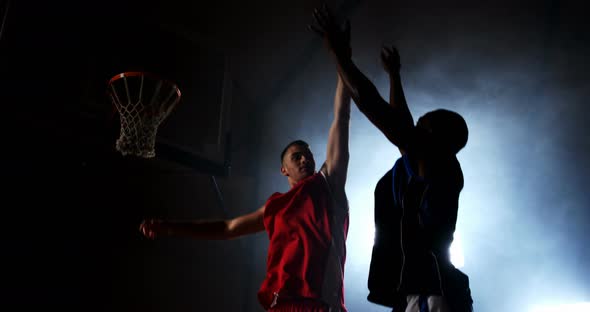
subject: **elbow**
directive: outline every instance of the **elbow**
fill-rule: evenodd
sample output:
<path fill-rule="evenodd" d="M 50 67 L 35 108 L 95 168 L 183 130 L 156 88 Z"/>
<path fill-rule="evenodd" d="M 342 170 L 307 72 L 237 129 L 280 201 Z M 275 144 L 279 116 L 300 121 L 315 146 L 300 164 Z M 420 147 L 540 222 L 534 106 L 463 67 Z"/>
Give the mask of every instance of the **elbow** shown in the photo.
<path fill-rule="evenodd" d="M 348 166 L 348 165 L 350 158 L 350 154 L 348 150 L 342 153 L 344 154 L 340 157 L 342 157 L 342 162 L 346 165 L 343 167 L 347 168 Z"/>

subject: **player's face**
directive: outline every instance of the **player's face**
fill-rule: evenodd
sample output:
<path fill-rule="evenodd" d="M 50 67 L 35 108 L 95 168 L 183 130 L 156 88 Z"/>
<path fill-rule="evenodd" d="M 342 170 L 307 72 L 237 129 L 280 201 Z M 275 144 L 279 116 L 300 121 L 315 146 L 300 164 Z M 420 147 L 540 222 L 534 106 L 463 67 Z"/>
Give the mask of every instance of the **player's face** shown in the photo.
<path fill-rule="evenodd" d="M 289 147 L 283 159 L 283 162 L 281 170 L 282 174 L 286 176 L 291 180 L 297 182 L 305 178 L 314 174 L 315 170 L 315 162 L 312 153 L 310 149 L 303 146 L 295 145 Z"/>

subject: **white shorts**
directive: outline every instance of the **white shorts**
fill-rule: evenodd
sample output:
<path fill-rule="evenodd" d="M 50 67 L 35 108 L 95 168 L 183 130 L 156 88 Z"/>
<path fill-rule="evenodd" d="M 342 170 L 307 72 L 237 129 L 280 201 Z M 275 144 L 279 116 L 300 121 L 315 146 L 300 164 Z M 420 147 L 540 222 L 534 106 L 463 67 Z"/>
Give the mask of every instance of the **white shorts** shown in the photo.
<path fill-rule="evenodd" d="M 450 312 L 448 305 L 444 297 L 440 296 L 427 296 L 411 295 L 407 295 L 407 302 L 408 304 L 405 312 Z"/>

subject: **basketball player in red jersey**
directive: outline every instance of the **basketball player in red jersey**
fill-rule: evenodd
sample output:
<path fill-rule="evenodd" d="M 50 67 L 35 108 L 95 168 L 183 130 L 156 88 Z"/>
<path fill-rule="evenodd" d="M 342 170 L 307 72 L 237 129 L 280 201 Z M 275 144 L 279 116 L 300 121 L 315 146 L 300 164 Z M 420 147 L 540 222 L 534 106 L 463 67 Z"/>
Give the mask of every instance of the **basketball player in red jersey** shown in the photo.
<path fill-rule="evenodd" d="M 278 312 L 294 311 L 309 312 L 345 311 L 343 283 L 346 250 L 345 243 L 348 230 L 349 216 L 345 187 L 349 157 L 349 142 L 350 97 L 341 78 L 338 76 L 334 105 L 334 117 L 329 131 L 326 160 L 317 172 L 313 155 L 307 143 L 297 140 L 287 145 L 281 154 L 281 174 L 288 178 L 290 190 L 285 193 L 273 193 L 264 205 L 254 212 L 228 220 L 167 221 L 163 220 L 144 220 L 140 226 L 141 233 L 151 239 L 164 236 L 192 237 L 198 239 L 231 239 L 245 235 L 266 231 L 270 240 L 267 259 L 267 273 L 258 293 L 259 302 L 267 311 Z"/>

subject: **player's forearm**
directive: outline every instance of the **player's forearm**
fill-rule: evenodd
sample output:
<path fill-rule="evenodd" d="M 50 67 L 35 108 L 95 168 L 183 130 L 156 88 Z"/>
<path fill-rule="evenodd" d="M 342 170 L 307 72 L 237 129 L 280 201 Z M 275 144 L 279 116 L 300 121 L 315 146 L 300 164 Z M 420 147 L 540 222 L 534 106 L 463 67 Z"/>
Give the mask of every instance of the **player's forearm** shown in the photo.
<path fill-rule="evenodd" d="M 403 89 L 402 83 L 401 81 L 401 77 L 399 73 L 395 73 L 393 74 L 389 74 L 390 82 L 390 106 L 395 109 L 399 110 L 400 114 L 404 115 L 406 117 L 405 120 L 412 125 L 414 124 L 413 119 L 408 107 Z"/>
<path fill-rule="evenodd" d="M 343 123 L 346 125 L 348 125 L 350 121 L 350 112 L 351 96 L 341 76 L 339 74 L 337 84 L 334 105 L 334 123 Z"/>
<path fill-rule="evenodd" d="M 334 54 L 337 61 L 339 72 L 343 79 L 351 95 L 360 111 L 395 145 L 402 149 L 407 147 L 411 133 L 412 127 L 407 121 L 407 117 L 400 113 L 399 109 L 394 109 L 382 98 L 374 85 L 356 66 L 349 57 Z"/>
<path fill-rule="evenodd" d="M 228 228 L 229 221 L 223 220 L 212 220 L 210 221 L 163 221 L 161 225 L 162 234 L 166 236 L 183 237 L 206 240 L 224 240 L 233 238 L 232 231 Z"/>
<path fill-rule="evenodd" d="M 339 74 L 334 102 L 334 119 L 330 128 L 328 139 L 326 163 L 328 169 L 327 174 L 338 184 L 344 185 L 347 173 L 347 169 L 349 158 L 349 145 L 348 147 L 349 135 L 350 113 L 351 97 L 342 79 Z"/>
<path fill-rule="evenodd" d="M 348 150 L 349 132 L 350 120 L 351 100 L 351 96 L 340 75 L 339 74 L 334 102 L 334 119 L 331 126 L 328 141 L 328 158 L 338 158 L 348 160 Z"/>
<path fill-rule="evenodd" d="M 338 71 L 352 98 L 360 110 L 364 112 L 371 111 L 371 107 L 379 103 L 376 99 L 380 98 L 378 91 L 371 81 L 359 70 L 349 57 L 336 55 L 335 57 L 338 65 Z"/>

